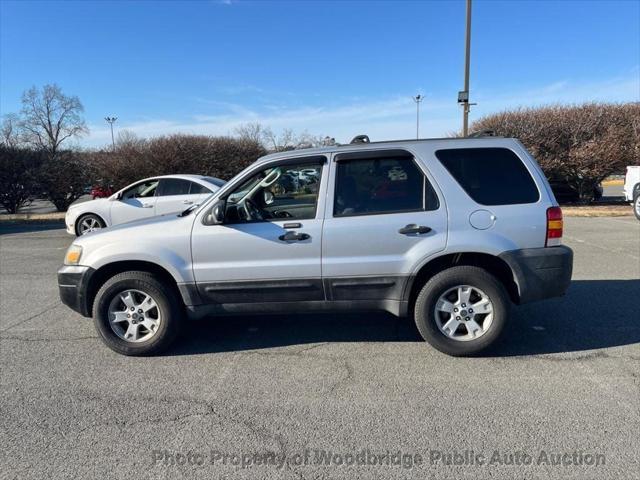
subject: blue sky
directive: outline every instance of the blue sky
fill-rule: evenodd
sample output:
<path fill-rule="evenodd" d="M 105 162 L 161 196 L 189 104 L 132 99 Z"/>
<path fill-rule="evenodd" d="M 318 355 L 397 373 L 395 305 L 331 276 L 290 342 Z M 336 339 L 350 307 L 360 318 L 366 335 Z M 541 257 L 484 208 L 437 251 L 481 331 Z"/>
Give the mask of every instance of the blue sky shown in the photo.
<path fill-rule="evenodd" d="M 461 115 L 455 99 L 462 88 L 465 1 L 368 2 L 168 1 L 0 1 L 0 113 L 18 111 L 21 92 L 31 86 L 57 82 L 66 93 L 78 95 L 85 106 L 85 117 L 92 133 L 79 143 L 97 147 L 111 140 L 103 116 L 118 115 L 117 129 L 128 129 L 142 136 L 179 132 L 228 135 L 240 123 L 258 121 L 277 130 L 285 128 L 332 136 L 343 143 L 359 133 L 368 133 L 372 139 L 409 138 L 415 134 L 415 106 L 410 96 L 422 92 L 421 136 L 439 136 L 460 128 Z M 508 108 L 561 102 L 640 100 L 640 1 L 474 1 L 472 30 L 471 99 L 478 103 L 470 118 Z"/>

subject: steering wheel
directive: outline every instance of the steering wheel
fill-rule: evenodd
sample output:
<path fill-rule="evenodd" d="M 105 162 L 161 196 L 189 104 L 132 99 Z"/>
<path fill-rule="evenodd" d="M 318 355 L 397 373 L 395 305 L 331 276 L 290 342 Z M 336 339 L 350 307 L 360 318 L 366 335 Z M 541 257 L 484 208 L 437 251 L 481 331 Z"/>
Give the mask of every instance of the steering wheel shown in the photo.
<path fill-rule="evenodd" d="M 263 221 L 264 218 L 259 208 L 255 204 L 251 199 L 245 199 L 244 204 L 245 210 L 250 220 L 256 220 Z"/>

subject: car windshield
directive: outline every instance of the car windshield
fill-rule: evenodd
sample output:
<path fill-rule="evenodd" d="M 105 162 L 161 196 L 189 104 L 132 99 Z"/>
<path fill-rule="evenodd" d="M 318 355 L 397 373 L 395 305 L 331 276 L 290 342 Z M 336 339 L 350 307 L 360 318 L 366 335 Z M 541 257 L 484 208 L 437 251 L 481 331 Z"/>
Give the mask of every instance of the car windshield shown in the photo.
<path fill-rule="evenodd" d="M 227 182 L 223 180 L 215 177 L 205 176 L 207 177 L 203 177 L 203 179 L 212 184 L 218 187 L 221 187 Z"/>
<path fill-rule="evenodd" d="M 239 186 L 227 199 L 228 202 L 234 204 L 238 202 L 244 198 L 254 187 L 274 169 L 268 169 L 257 174 L 252 177 Z"/>

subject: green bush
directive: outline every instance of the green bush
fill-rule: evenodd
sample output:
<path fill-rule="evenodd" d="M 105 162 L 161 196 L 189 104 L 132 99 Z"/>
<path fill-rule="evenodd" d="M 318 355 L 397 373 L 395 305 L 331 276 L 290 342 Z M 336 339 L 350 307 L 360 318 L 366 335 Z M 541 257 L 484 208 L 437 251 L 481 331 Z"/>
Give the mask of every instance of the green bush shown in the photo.
<path fill-rule="evenodd" d="M 91 165 L 88 161 L 87 156 L 80 152 L 66 150 L 58 151 L 53 157 L 47 154 L 38 171 L 38 182 L 45 197 L 53 203 L 58 211 L 66 211 L 69 206 L 83 195 L 85 187 L 91 184 L 94 176 Z"/>
<path fill-rule="evenodd" d="M 266 153 L 262 145 L 254 141 L 225 137 L 217 137 L 186 135 L 173 135 L 154 138 L 149 140 L 131 139 L 117 143 L 115 152 L 107 151 L 95 152 L 91 156 L 96 178 L 102 183 L 118 189 L 139 179 L 152 176 L 172 174 L 197 174 L 216 177 L 228 180 L 244 168 Z"/>
<path fill-rule="evenodd" d="M 39 152 L 22 148 L 9 147 L 0 143 L 0 204 L 11 214 L 18 213 L 19 209 L 30 204 L 35 197 L 40 193 L 38 182 L 38 173 L 43 157 Z"/>

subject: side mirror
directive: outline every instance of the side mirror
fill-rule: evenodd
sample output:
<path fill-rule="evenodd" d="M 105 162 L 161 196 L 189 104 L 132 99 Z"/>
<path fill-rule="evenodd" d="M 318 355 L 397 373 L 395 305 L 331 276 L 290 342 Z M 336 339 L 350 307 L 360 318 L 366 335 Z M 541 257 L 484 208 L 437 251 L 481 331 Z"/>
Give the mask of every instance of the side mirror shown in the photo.
<path fill-rule="evenodd" d="M 271 205 L 274 201 L 274 194 L 269 190 L 265 190 L 267 189 L 263 190 L 264 199 L 264 203 L 267 205 Z"/>
<path fill-rule="evenodd" d="M 224 223 L 224 217 L 226 209 L 226 200 L 220 200 L 212 207 L 207 215 L 203 218 L 203 223 L 207 225 L 218 225 Z"/>

